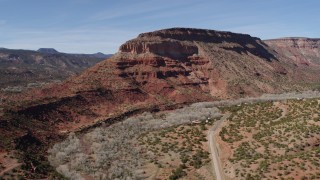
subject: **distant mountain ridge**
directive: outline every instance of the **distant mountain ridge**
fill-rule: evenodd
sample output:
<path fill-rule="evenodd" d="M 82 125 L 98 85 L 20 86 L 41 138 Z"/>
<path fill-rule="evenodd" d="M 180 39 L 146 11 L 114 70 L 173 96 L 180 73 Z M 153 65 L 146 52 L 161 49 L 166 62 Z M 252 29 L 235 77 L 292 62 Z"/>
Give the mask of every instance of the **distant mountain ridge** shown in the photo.
<path fill-rule="evenodd" d="M 72 55 L 77 56 L 82 57 L 80 56 L 85 56 L 93 58 L 97 58 L 101 59 L 99 58 L 104 59 L 109 58 L 114 54 L 104 54 L 100 52 L 92 54 L 69 54 Z"/>
<path fill-rule="evenodd" d="M 112 56 L 112 54 L 105 54 L 100 52 L 92 54 L 84 54 L 70 53 L 66 53 L 60 52 L 53 48 L 39 48 L 37 51 L 37 52 L 49 54 L 59 54 L 63 53 L 64 54 L 68 54 L 78 56 L 85 56 L 97 58 L 108 58 Z"/>
<path fill-rule="evenodd" d="M 56 108 L 70 116 L 57 116 L 64 122 L 77 119 L 81 119 L 86 122 L 90 122 L 97 117 L 104 117 L 114 111 L 118 112 L 135 108 L 158 106 L 205 101 L 211 101 L 217 99 L 235 98 L 249 96 L 256 96 L 265 93 L 279 93 L 288 91 L 309 89 L 320 82 L 319 72 L 320 68 L 313 64 L 306 66 L 298 64 L 291 58 L 287 56 L 272 43 L 249 35 L 236 33 L 201 29 L 179 28 L 172 28 L 146 33 L 142 33 L 136 38 L 128 41 L 119 47 L 119 51 L 112 57 L 88 69 L 79 75 L 69 79 L 60 85 L 33 92 L 40 99 L 44 99 L 49 96 L 56 104 L 66 98 L 72 102 L 70 106 L 66 103 Z M 66 128 L 73 128 L 74 124 L 62 124 Z M 302 51 L 297 51 L 296 57 L 303 57 Z M 74 113 L 84 111 L 88 114 Z M 313 60 L 319 62 L 320 58 Z M 76 107 L 75 104 L 82 104 Z"/>
<path fill-rule="evenodd" d="M 8 79 L 16 76 L 26 78 L 32 77 L 36 74 L 51 74 L 55 76 L 68 72 L 73 75 L 89 66 L 93 66 L 75 76 L 69 78 L 60 84 L 56 84 L 18 94 L 3 104 L 2 116 L 0 110 L 0 137 L 7 141 L 0 141 L 0 150 L 8 146 L 7 142 L 21 142 L 30 145 L 29 139 L 35 139 L 42 144 L 30 147 L 43 147 L 47 153 L 47 148 L 55 141 L 61 140 L 61 136 L 67 133 L 87 130 L 91 127 L 98 126 L 103 121 L 108 125 L 135 113 L 145 111 L 157 111 L 175 108 L 189 103 L 256 96 L 266 93 L 279 93 L 291 91 L 310 90 L 320 84 L 320 55 L 319 40 L 282 39 L 265 41 L 249 35 L 236 33 L 202 29 L 180 28 L 171 28 L 162 30 L 140 34 L 137 38 L 130 40 L 121 45 L 118 52 L 110 58 L 99 63 L 88 61 L 88 56 L 62 54 L 48 54 L 31 51 L 16 51 L 0 50 L 0 67 L 6 67 L 1 71 L 0 78 L 6 77 Z M 12 143 L 11 149 L 16 149 L 17 144 Z M 42 73 L 34 73 L 40 69 Z"/>
<path fill-rule="evenodd" d="M 101 61 L 106 59 L 111 56 L 100 53 L 94 54 L 72 54 L 62 53 L 52 48 L 41 48 L 37 51 L 27 50 L 19 50 L 0 48 L 0 94 L 6 92 L 20 92 L 31 87 L 43 86 L 48 83 L 61 81 L 71 76 L 75 75 Z"/>

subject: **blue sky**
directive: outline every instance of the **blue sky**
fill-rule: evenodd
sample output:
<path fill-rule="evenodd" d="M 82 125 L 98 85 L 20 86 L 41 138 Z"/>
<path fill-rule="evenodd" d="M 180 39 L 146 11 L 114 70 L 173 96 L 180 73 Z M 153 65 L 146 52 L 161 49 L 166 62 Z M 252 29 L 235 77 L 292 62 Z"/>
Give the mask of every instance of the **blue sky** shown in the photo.
<path fill-rule="evenodd" d="M 177 27 L 189 27 L 229 31 L 249 34 L 264 39 L 283 37 L 320 37 L 320 0 L 309 0 L 305 1 L 297 0 L 197 0 L 80 0 L 0 0 L 0 47 L 16 49 L 31 49 L 35 50 L 41 47 L 51 47 L 63 52 L 78 53 L 93 53 L 97 52 L 110 53 L 115 53 L 120 45 L 126 41 L 135 37 L 140 33 L 166 28 Z"/>

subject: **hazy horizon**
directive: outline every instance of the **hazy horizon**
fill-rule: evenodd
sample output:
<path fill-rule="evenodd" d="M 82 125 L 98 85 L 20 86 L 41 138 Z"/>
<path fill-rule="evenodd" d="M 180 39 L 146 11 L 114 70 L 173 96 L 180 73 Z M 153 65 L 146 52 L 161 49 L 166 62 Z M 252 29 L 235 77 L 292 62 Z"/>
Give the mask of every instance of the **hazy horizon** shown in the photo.
<path fill-rule="evenodd" d="M 271 39 L 283 37 L 301 37 L 316 38 L 320 37 L 318 30 L 319 14 L 318 9 L 320 2 L 313 0 L 306 2 L 294 0 L 289 3 L 273 0 L 266 2 L 258 2 L 253 0 L 241 1 L 231 0 L 226 2 L 203 0 L 181 0 L 171 1 L 165 0 L 161 1 L 153 0 L 146 1 L 138 0 L 134 2 L 121 0 L 115 2 L 99 0 L 66 0 L 49 1 L 32 0 L 28 1 L 16 0 L 0 0 L 0 34 L 0 47 L 12 49 L 21 49 L 36 50 L 40 48 L 53 48 L 59 51 L 69 53 L 94 53 L 101 52 L 109 55 L 117 52 L 119 46 L 126 41 L 136 37 L 140 33 L 175 27 L 182 27 L 208 29 L 248 34 L 263 39 Z"/>

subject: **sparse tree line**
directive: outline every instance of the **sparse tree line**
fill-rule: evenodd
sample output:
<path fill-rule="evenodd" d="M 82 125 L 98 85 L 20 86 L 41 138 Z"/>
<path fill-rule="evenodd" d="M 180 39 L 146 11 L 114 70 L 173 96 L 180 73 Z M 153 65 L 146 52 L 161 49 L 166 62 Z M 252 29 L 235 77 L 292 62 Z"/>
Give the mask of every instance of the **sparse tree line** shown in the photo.
<path fill-rule="evenodd" d="M 138 179 L 140 174 L 135 171 L 144 165 L 148 155 L 136 142 L 137 138 L 147 132 L 161 129 L 183 124 L 187 124 L 193 121 L 199 121 L 222 116 L 217 106 L 230 106 L 245 103 L 251 103 L 285 99 L 292 98 L 305 98 L 320 97 L 320 92 L 309 91 L 302 93 L 291 93 L 276 95 L 264 95 L 258 98 L 244 98 L 236 100 L 227 100 L 221 101 L 196 103 L 189 106 L 166 113 L 154 114 L 148 113 L 144 113 L 140 115 L 126 119 L 126 120 L 107 127 L 103 126 L 95 129 L 90 132 L 83 135 L 81 137 L 71 133 L 66 140 L 53 146 L 49 151 L 49 160 L 59 173 L 71 179 L 83 179 L 82 175 L 86 174 L 98 179 Z"/>
<path fill-rule="evenodd" d="M 204 120 L 221 116 L 220 111 L 215 107 L 209 104 L 201 103 L 197 103 L 190 106 L 167 113 L 166 114 L 156 115 L 149 113 L 144 113 L 138 116 L 129 118 L 125 121 L 114 124 L 108 127 L 99 127 L 79 138 L 74 134 L 70 134 L 68 138 L 61 143 L 55 145 L 49 152 L 50 153 L 49 160 L 52 165 L 55 166 L 57 171 L 67 177 L 73 179 L 82 179 L 81 174 L 87 174 L 97 179 L 134 179 L 138 178 L 138 174 L 134 172 L 144 164 L 147 159 L 143 154 L 144 150 L 135 143 L 136 138 L 147 132 L 170 127 L 178 125 L 190 123 L 197 120 Z"/>

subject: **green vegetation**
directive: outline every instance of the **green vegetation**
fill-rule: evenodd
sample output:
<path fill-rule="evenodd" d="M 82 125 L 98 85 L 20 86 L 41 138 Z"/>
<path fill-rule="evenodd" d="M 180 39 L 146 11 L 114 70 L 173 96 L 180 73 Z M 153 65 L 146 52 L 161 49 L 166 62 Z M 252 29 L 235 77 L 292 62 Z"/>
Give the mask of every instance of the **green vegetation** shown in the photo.
<path fill-rule="evenodd" d="M 181 166 L 176 169 L 177 170 L 172 171 L 172 175 L 169 176 L 169 180 L 176 180 L 186 175 L 187 174 L 184 170 L 183 172 L 183 166 L 179 165 Z"/>
<path fill-rule="evenodd" d="M 229 160 L 236 168 L 236 178 L 256 179 L 267 178 L 272 179 L 274 175 L 286 178 L 291 178 L 303 175 L 311 179 L 320 179 L 320 168 L 319 164 L 320 160 L 320 148 L 318 144 L 320 137 L 320 124 L 318 123 L 320 115 L 320 104 L 318 99 L 310 99 L 306 100 L 295 99 L 275 103 L 269 102 L 238 106 L 225 107 L 222 111 L 229 111 L 233 113 L 228 120 L 228 125 L 224 126 L 219 134 L 222 140 L 226 142 L 233 152 Z"/>
<path fill-rule="evenodd" d="M 193 168 L 193 170 L 198 169 L 210 162 L 209 153 L 208 151 L 204 149 L 204 145 L 207 143 L 206 134 L 206 130 L 210 128 L 217 119 L 211 119 L 206 122 L 204 121 L 198 124 L 183 125 L 177 126 L 172 127 L 158 131 L 150 132 L 141 136 L 138 140 L 142 146 L 146 147 L 147 150 L 152 152 L 155 156 L 149 161 L 159 167 L 164 168 L 176 168 L 172 171 L 172 175 L 168 179 L 176 179 L 183 176 L 188 174 Z M 182 170 L 186 168 L 188 169 L 188 173 L 187 173 Z M 165 160 L 169 155 L 171 160 Z"/>
<path fill-rule="evenodd" d="M 53 146 L 49 151 L 49 161 L 52 166 L 56 167 L 56 171 L 68 178 L 73 179 L 79 179 L 84 175 L 97 179 L 141 179 L 154 175 L 149 173 L 154 169 L 161 171 L 167 170 L 165 178 L 169 178 L 171 171 L 176 169 L 180 166 L 194 169 L 206 164 L 209 162 L 206 150 L 203 149 L 203 145 L 206 144 L 206 136 L 202 129 L 207 129 L 216 120 L 207 118 L 217 118 L 221 116 L 220 112 L 215 106 L 205 103 L 198 103 L 166 113 L 161 112 L 156 114 L 146 113 L 126 119 L 126 120 L 106 127 L 102 126 L 80 136 L 72 134 L 64 141 Z M 194 121 L 204 122 L 201 124 L 187 125 Z M 165 161 L 161 159 L 165 156 Z"/>

